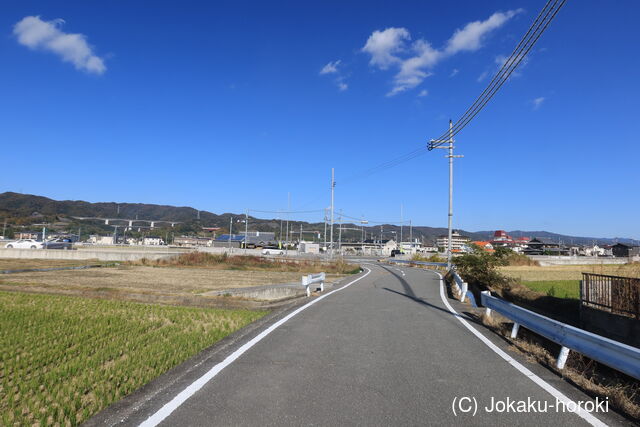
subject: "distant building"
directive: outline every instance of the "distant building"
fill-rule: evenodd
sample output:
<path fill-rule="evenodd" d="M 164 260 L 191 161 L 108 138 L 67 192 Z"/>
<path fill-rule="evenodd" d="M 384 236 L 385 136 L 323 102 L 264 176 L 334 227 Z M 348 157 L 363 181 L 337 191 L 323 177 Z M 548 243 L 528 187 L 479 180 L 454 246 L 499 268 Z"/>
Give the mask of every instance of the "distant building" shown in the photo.
<path fill-rule="evenodd" d="M 514 238 L 508 234 L 503 230 L 495 230 L 493 238 L 490 242 L 494 248 L 501 246 L 513 248 L 519 247 L 524 248 L 532 238 L 523 236 L 516 238 Z"/>
<path fill-rule="evenodd" d="M 475 245 L 483 249 L 488 252 L 493 252 L 495 251 L 493 246 L 490 242 L 486 241 L 474 241 L 470 243 L 473 245 Z"/>
<path fill-rule="evenodd" d="M 298 252 L 303 253 L 309 253 L 316 254 L 320 253 L 320 245 L 317 243 L 313 243 L 302 241 L 301 243 L 300 241 L 298 248 Z"/>
<path fill-rule="evenodd" d="M 14 233 L 14 237 L 16 240 L 21 239 L 27 239 L 42 240 L 42 232 L 26 231 L 22 231 L 20 232 L 16 232 Z"/>
<path fill-rule="evenodd" d="M 561 247 L 559 243 L 547 238 L 535 237 L 529 241 L 528 246 L 523 252 L 527 255 L 569 255 L 569 248 Z"/>
<path fill-rule="evenodd" d="M 214 246 L 225 246 L 224 243 L 231 244 L 232 247 L 245 247 L 245 241 L 248 248 L 254 248 L 274 245 L 277 243 L 274 232 L 270 232 L 248 231 L 245 239 L 245 233 L 231 234 L 233 235 L 226 234 L 222 234 L 215 239 Z"/>
<path fill-rule="evenodd" d="M 611 246 L 612 253 L 614 257 L 631 257 L 640 256 L 640 247 L 632 245 L 621 243 L 617 243 Z"/>
<path fill-rule="evenodd" d="M 173 245 L 177 246 L 186 247 L 194 247 L 211 246 L 212 240 L 211 238 L 194 236 L 178 236 L 180 237 L 175 237 L 173 241 Z"/>
<path fill-rule="evenodd" d="M 107 236 L 91 235 L 88 241 L 90 243 L 98 245 L 113 245 L 115 244 L 114 237 L 113 235 Z"/>
<path fill-rule="evenodd" d="M 164 245 L 165 243 L 163 239 L 159 237 L 155 236 L 148 236 L 143 238 L 143 245 L 148 246 L 155 246 Z"/>
<path fill-rule="evenodd" d="M 461 252 L 466 245 L 472 240 L 469 237 L 461 235 L 456 231 L 452 231 L 452 239 L 451 244 L 453 252 Z M 442 235 L 438 237 L 436 243 L 437 247 L 447 249 L 448 247 L 448 235 Z"/>

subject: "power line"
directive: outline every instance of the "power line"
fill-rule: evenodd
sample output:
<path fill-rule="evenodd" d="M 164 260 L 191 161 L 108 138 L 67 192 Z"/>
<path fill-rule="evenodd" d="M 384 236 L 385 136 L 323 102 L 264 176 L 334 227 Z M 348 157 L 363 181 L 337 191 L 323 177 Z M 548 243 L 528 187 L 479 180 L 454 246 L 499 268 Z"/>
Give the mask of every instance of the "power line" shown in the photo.
<path fill-rule="evenodd" d="M 566 2 L 566 0 L 549 0 L 534 21 L 520 41 L 510 56 L 505 62 L 498 72 L 494 76 L 486 88 L 474 102 L 456 122 L 452 129 L 442 134 L 440 137 L 433 140 L 429 143 L 429 150 L 444 144 L 448 143 L 448 139 L 454 136 L 462 130 L 488 103 L 507 80 L 533 47 Z"/>
<path fill-rule="evenodd" d="M 297 213 L 312 213 L 323 212 L 324 210 L 325 209 L 307 210 L 293 211 L 285 210 L 273 211 L 263 210 L 249 209 L 249 212 L 266 213 L 286 214 Z"/>
<path fill-rule="evenodd" d="M 376 173 L 389 169 L 416 158 L 426 153 L 424 146 L 419 148 L 405 154 L 392 159 L 353 175 L 338 183 L 343 185 L 348 184 L 356 180 L 365 178 Z"/>

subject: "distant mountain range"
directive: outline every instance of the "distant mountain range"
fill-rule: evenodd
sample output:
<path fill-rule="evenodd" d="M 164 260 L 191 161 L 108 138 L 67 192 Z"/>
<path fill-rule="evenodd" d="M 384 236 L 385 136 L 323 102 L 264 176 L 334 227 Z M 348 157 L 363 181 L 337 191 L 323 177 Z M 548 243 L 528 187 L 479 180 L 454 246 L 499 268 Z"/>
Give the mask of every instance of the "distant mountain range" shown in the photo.
<path fill-rule="evenodd" d="M 225 231 L 228 230 L 231 218 L 243 219 L 245 215 L 229 213 L 217 214 L 188 207 L 135 203 L 121 203 L 109 202 L 91 203 L 84 201 L 59 201 L 40 196 L 8 192 L 0 194 L 0 222 L 4 216 L 10 225 L 26 227 L 38 223 L 47 222 L 71 229 L 87 221 L 80 221 L 72 217 L 119 218 L 181 222 L 172 231 L 187 233 L 200 231 L 204 227 L 219 227 Z M 507 233 L 514 237 L 526 236 L 547 238 L 567 244 L 611 244 L 616 242 L 631 243 L 636 241 L 626 238 L 605 238 L 572 236 L 542 231 L 512 230 Z M 358 224 L 346 224 L 342 227 L 358 229 L 342 231 L 343 240 L 360 240 L 363 231 L 367 233 L 367 237 L 379 238 L 382 227 L 383 238 L 388 239 L 400 235 L 400 226 L 389 224 L 362 227 Z M 442 227 L 413 226 L 411 230 L 413 237 L 420 239 L 425 243 L 434 243 L 437 237 L 447 233 L 447 229 Z M 249 216 L 250 230 L 273 231 L 278 235 L 282 225 L 280 219 L 262 219 Z M 302 221 L 289 221 L 292 234 L 297 235 L 301 225 L 304 231 L 314 230 L 324 232 L 324 223 L 310 223 Z M 491 240 L 494 231 L 473 231 L 457 230 L 475 240 Z M 112 229 L 101 221 L 93 221 L 93 227 L 107 231 Z M 409 238 L 410 228 L 406 226 L 402 229 L 404 240 Z M 234 231 L 242 232 L 244 225 L 240 223 L 234 226 Z M 334 225 L 334 240 L 338 239 L 338 226 Z M 307 234 L 306 238 L 312 237 Z"/>

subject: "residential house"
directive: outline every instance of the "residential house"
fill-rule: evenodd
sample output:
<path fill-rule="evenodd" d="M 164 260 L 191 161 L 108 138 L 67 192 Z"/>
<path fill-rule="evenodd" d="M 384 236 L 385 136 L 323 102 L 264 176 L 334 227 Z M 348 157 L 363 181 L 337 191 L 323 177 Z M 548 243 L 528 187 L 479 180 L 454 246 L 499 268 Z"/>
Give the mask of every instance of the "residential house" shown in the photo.
<path fill-rule="evenodd" d="M 640 246 L 633 245 L 621 243 L 617 243 L 611 246 L 613 257 L 631 257 L 640 256 Z"/>

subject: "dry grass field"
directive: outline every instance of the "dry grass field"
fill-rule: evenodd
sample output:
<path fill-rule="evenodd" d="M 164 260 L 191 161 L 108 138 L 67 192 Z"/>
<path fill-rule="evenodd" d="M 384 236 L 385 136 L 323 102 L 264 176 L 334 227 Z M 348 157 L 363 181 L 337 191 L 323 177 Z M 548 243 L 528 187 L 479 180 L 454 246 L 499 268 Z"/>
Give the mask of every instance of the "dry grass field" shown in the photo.
<path fill-rule="evenodd" d="M 49 272 L 35 272 L 8 274 L 0 275 L 0 285 L 16 285 L 49 289 L 72 290 L 90 290 L 143 293 L 184 294 L 198 294 L 214 290 L 219 290 L 269 284 L 299 282 L 302 274 L 295 272 L 222 270 L 202 268 L 134 266 L 117 266 L 104 268 L 81 270 L 69 270 Z"/>
<path fill-rule="evenodd" d="M 327 271 L 327 282 L 331 283 L 351 272 L 358 270 L 357 266 L 341 263 L 325 264 L 314 262 L 278 262 L 252 257 L 222 257 L 216 256 L 186 254 L 168 261 L 145 261 L 90 269 L 0 274 L 0 290 L 72 295 L 108 299 L 154 302 L 177 305 L 238 307 L 248 305 L 242 299 L 203 295 L 208 292 L 270 284 L 299 283 L 302 275 L 320 271 Z M 44 260 L 7 260 L 5 269 L 84 265 L 80 262 L 51 262 Z"/>
<path fill-rule="evenodd" d="M 507 276 L 523 281 L 543 281 L 566 280 L 582 280 L 582 273 L 590 273 L 631 277 L 640 277 L 640 264 L 601 265 L 574 265 L 552 266 L 510 266 L 500 267 L 500 271 Z"/>
<path fill-rule="evenodd" d="M 95 260 L 67 260 L 45 259 L 18 259 L 9 258 L 5 259 L 0 259 L 0 270 L 32 269 L 45 268 L 68 267 L 72 267 L 88 265 L 104 264 L 107 262 Z"/>

